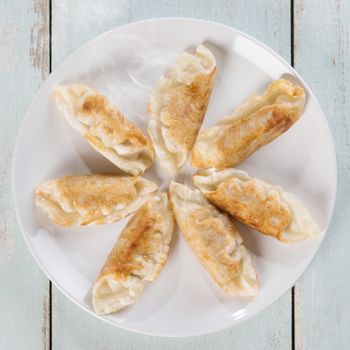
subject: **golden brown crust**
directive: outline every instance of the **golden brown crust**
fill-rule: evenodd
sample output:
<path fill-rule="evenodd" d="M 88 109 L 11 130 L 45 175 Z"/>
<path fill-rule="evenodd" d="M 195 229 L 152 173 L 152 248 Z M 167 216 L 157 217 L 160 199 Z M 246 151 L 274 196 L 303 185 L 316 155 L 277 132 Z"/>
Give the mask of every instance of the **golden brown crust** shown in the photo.
<path fill-rule="evenodd" d="M 167 169 L 170 174 L 175 175 L 185 163 L 193 147 L 204 117 L 207 108 L 213 85 L 214 78 L 216 71 L 216 63 L 213 54 L 201 44 L 192 55 L 186 52 L 182 53 L 168 72 L 162 77 L 158 81 L 151 95 L 148 109 L 150 118 L 148 129 L 149 134 L 153 142 L 158 159 L 163 167 Z"/>
<path fill-rule="evenodd" d="M 100 224 L 116 221 L 136 210 L 145 203 L 157 189 L 157 186 L 153 183 L 140 177 L 124 176 L 113 174 L 95 174 L 93 175 L 85 175 L 67 176 L 56 180 L 48 181 L 38 186 L 36 190 L 36 203 L 46 211 L 48 212 L 50 218 L 56 223 L 65 226 L 70 226 L 76 224 L 85 225 L 92 224 Z"/>
<path fill-rule="evenodd" d="M 239 263 L 230 256 L 231 251 L 224 248 L 232 245 L 232 239 L 237 239 L 239 236 L 238 232 L 232 221 L 228 220 L 223 221 L 220 217 L 214 217 L 218 214 L 209 207 L 203 207 L 196 210 L 188 216 L 183 226 L 183 230 L 181 231 L 200 261 L 210 273 L 213 278 L 219 286 L 227 292 L 230 292 L 230 286 L 231 280 L 235 278 L 240 269 Z"/>
<path fill-rule="evenodd" d="M 229 177 L 220 183 L 215 191 L 205 193 L 206 198 L 215 205 L 243 223 L 265 234 L 279 239 L 288 226 L 291 220 L 291 214 L 287 205 L 283 203 L 276 192 L 268 192 L 263 189 L 254 181 L 242 182 L 238 181 L 232 177 Z"/>
<path fill-rule="evenodd" d="M 78 210 L 83 210 L 94 211 L 93 207 L 102 208 L 108 208 L 112 209 L 115 203 L 127 203 L 136 198 L 137 194 L 135 186 L 136 177 L 127 177 L 119 176 L 115 182 L 116 176 L 112 174 L 94 174 L 96 175 L 80 176 L 67 176 L 57 180 L 56 185 L 57 190 L 60 191 L 60 198 L 69 203 Z"/>
<path fill-rule="evenodd" d="M 216 69 L 214 68 L 210 74 L 200 74 L 195 77 L 189 85 L 180 85 L 175 89 L 170 97 L 168 105 L 162 110 L 162 121 L 169 129 L 169 134 L 170 140 L 173 144 L 178 145 L 185 151 L 189 153 L 192 149 L 202 123 L 209 102 L 209 98 L 211 94 L 213 82 L 213 77 L 215 74 Z"/>
<path fill-rule="evenodd" d="M 198 137 L 192 153 L 192 165 L 197 168 L 206 168 L 210 167 L 221 168 L 233 167 L 238 164 L 260 148 L 272 141 L 289 129 L 300 117 L 303 107 L 305 98 L 304 91 L 301 87 L 297 86 L 286 80 L 281 79 L 276 81 L 271 84 L 263 96 L 253 96 L 241 105 L 231 117 L 225 117 L 216 125 L 201 132 Z"/>
<path fill-rule="evenodd" d="M 297 197 L 285 191 L 279 186 L 268 183 L 260 179 L 251 177 L 247 172 L 234 168 L 217 169 L 213 168 L 210 168 L 199 171 L 193 178 L 193 182 L 195 186 L 199 188 L 206 198 L 215 205 L 238 220 L 262 233 L 273 237 L 285 243 L 292 243 L 299 242 L 318 235 L 320 231 L 310 212 Z"/>
<path fill-rule="evenodd" d="M 258 288 L 257 276 L 247 251 L 242 243 L 242 239 L 233 222 L 226 214 L 221 212 L 208 202 L 198 190 L 193 191 L 182 185 L 172 182 L 170 186 L 170 196 L 176 220 L 184 237 L 201 263 L 216 282 L 225 292 L 231 295 L 243 297 L 251 297 L 256 295 Z"/>
<path fill-rule="evenodd" d="M 298 120 L 299 116 L 295 111 L 290 111 L 286 108 L 282 108 L 278 106 L 265 106 L 255 113 L 241 119 L 229 126 L 222 126 L 223 130 L 222 135 L 215 146 L 217 156 L 208 164 L 207 160 L 200 155 L 194 150 L 192 157 L 192 165 L 197 168 L 204 168 L 210 166 L 218 168 L 224 168 L 236 165 L 248 157 L 253 153 L 265 145 L 269 143 L 286 131 Z"/>
<path fill-rule="evenodd" d="M 49 218 L 55 223 L 59 225 L 67 227 L 72 226 L 76 223 L 76 213 L 69 213 L 65 212 L 59 204 L 52 200 L 52 194 L 46 191 L 42 191 L 40 188 L 36 190 L 35 197 L 36 204 L 41 207 L 47 212 L 49 213 Z"/>
<path fill-rule="evenodd" d="M 161 237 L 159 234 L 153 235 L 154 231 L 153 224 L 162 217 L 154 213 L 150 213 L 147 207 L 142 207 L 137 213 L 128 223 L 119 237 L 118 244 L 114 247 L 100 273 L 100 277 L 110 274 L 117 274 L 119 278 L 125 279 L 131 275 L 138 275 L 139 271 L 143 269 L 142 264 L 133 257 L 136 255 L 142 255 L 146 256 L 152 254 L 153 249 L 158 246 L 161 241 Z"/>
<path fill-rule="evenodd" d="M 134 216 L 128 223 L 121 234 L 116 245 L 110 254 L 100 273 L 100 278 L 108 274 L 116 274 L 119 279 L 125 279 L 131 275 L 133 276 L 137 276 L 141 274 L 144 267 L 141 262 L 142 261 L 134 258 L 141 255 L 146 258 L 157 252 L 162 240 L 161 234 L 157 233 L 155 229 L 155 223 L 162 221 L 162 216 L 155 212 L 150 211 L 148 206 L 144 205 Z"/>
<path fill-rule="evenodd" d="M 154 159 L 154 153 L 153 146 L 149 138 L 144 135 L 139 128 L 125 118 L 122 114 L 107 98 L 88 87 L 83 85 L 73 84 L 74 85 L 62 86 L 56 88 L 55 94 L 57 105 L 68 123 L 82 134 L 94 148 L 121 169 L 134 175 L 138 175 L 144 172 L 152 163 Z"/>
<path fill-rule="evenodd" d="M 124 118 L 122 114 L 111 104 L 107 98 L 98 94 L 86 96 L 82 104 L 79 118 L 82 123 L 90 125 L 90 131 L 86 136 L 92 143 L 97 138 L 91 135 L 95 129 L 103 130 L 104 135 L 113 139 L 116 143 L 121 144 L 128 142 L 134 145 L 135 147 L 146 146 L 146 145 L 152 149 L 152 146 L 149 139 L 145 136 L 142 133 L 136 126 Z M 97 137 L 98 143 L 100 141 Z"/>
<path fill-rule="evenodd" d="M 158 196 L 153 196 L 133 217 L 125 227 L 101 270 L 97 279 L 93 287 L 92 299 L 96 312 L 100 314 L 107 314 L 118 310 L 128 305 L 133 304 L 141 293 L 146 283 L 155 280 L 160 273 L 166 262 L 174 229 L 174 218 L 167 195 L 163 193 Z"/>

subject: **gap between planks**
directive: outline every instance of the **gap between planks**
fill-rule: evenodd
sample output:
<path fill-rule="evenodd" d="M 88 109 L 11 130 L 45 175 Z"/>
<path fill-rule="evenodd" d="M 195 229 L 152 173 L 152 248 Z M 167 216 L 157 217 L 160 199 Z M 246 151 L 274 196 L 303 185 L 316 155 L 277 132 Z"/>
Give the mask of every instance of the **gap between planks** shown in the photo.
<path fill-rule="evenodd" d="M 51 74 L 52 70 L 52 0 L 47 0 L 49 1 L 48 6 L 49 26 L 49 74 Z M 49 311 L 48 309 L 49 317 L 49 322 L 48 343 L 48 350 L 52 350 L 52 313 L 53 315 L 52 308 L 52 283 L 50 279 L 49 282 Z"/>
<path fill-rule="evenodd" d="M 291 0 L 290 7 L 290 26 L 291 30 L 290 35 L 290 59 L 291 65 L 294 69 L 295 61 L 295 57 L 294 59 L 295 53 L 295 7 L 294 0 Z M 296 319 L 295 310 L 296 309 L 295 305 L 296 301 L 295 294 L 295 286 L 293 286 L 291 290 L 291 349 L 294 350 L 296 349 L 296 340 L 295 323 Z"/>

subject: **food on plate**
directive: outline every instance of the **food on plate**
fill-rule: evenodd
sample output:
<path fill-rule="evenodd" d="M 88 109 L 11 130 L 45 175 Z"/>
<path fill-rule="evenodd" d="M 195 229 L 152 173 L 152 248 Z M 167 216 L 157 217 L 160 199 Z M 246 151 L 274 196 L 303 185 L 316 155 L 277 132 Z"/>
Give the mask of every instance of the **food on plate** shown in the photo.
<path fill-rule="evenodd" d="M 46 212 L 51 220 L 57 224 L 65 226 L 97 224 L 103 224 L 117 221 L 137 210 L 157 191 L 158 186 L 154 183 L 141 177 L 133 176 L 125 176 L 114 174 L 96 174 L 92 175 L 84 175 L 68 176 L 55 180 L 47 181 L 38 186 L 35 191 L 35 198 L 36 204 Z"/>
<path fill-rule="evenodd" d="M 55 95 L 56 103 L 59 109 L 68 123 L 85 137 L 92 147 L 103 155 L 119 168 L 128 173 L 135 175 L 141 174 L 153 163 L 154 157 L 154 151 L 150 140 L 134 124 L 127 120 L 117 108 L 104 96 L 84 85 L 72 84 L 74 85 L 60 86 L 55 89 Z"/>
<path fill-rule="evenodd" d="M 212 89 L 216 68 L 216 63 L 213 54 L 205 46 L 199 45 L 193 54 L 183 52 L 178 58 L 175 63 L 165 75 L 159 79 L 151 95 L 149 106 L 149 111 L 150 121 L 148 127 L 148 132 L 151 137 L 156 153 L 161 165 L 172 175 L 176 174 L 185 163 L 193 147 L 207 109 L 208 104 Z"/>
<path fill-rule="evenodd" d="M 100 272 L 94 284 L 92 294 L 92 300 L 94 308 L 97 314 L 108 314 L 119 310 L 131 304 L 133 304 L 141 293 L 147 282 L 153 281 L 157 278 L 166 262 L 174 229 L 174 218 L 167 195 L 163 193 L 151 198 L 132 218 L 128 223 L 120 235 L 115 245 Z"/>
<path fill-rule="evenodd" d="M 207 168 L 211 167 L 222 168 L 232 167 L 241 162 L 263 146 L 269 143 L 286 131 L 299 119 L 303 110 L 305 99 L 305 94 L 302 88 L 285 79 L 281 79 L 273 82 L 262 96 L 255 95 L 249 98 L 238 107 L 232 116 L 225 117 L 218 122 L 215 126 L 205 129 L 199 134 L 192 153 L 192 165 L 196 168 Z"/>
<path fill-rule="evenodd" d="M 272 185 L 259 179 L 251 177 L 248 173 L 237 169 L 226 169 L 220 170 L 212 168 L 201 171 L 193 177 L 193 182 L 210 202 L 243 223 L 266 235 L 271 236 L 285 243 L 292 243 L 301 241 L 319 235 L 319 229 L 308 210 L 297 197 L 285 191 L 279 186 Z"/>
<path fill-rule="evenodd" d="M 192 190 L 185 186 L 175 182 L 170 183 L 170 197 L 176 220 L 184 237 L 201 263 L 215 281 L 224 291 L 230 295 L 240 297 L 255 297 L 258 291 L 258 281 L 255 269 L 252 265 L 250 256 L 242 243 L 242 239 L 233 222 L 228 215 L 220 211 L 207 201 L 199 190 Z"/>

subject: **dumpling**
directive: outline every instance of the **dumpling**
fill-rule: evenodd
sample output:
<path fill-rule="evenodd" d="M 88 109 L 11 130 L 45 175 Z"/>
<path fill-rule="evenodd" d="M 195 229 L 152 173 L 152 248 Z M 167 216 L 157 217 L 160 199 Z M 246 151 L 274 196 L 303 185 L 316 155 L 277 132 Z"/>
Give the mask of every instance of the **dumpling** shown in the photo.
<path fill-rule="evenodd" d="M 256 273 L 246 249 L 242 243 L 242 239 L 233 222 L 226 214 L 221 212 L 206 200 L 199 190 L 192 190 L 183 185 L 173 182 L 170 184 L 170 197 L 176 220 L 184 237 L 201 263 L 215 281 L 224 291 L 230 295 L 240 297 L 252 297 L 256 296 L 258 289 L 258 282 Z"/>
<path fill-rule="evenodd" d="M 209 201 L 219 208 L 231 215 L 236 219 L 249 226 L 266 235 L 271 236 L 285 243 L 292 243 L 301 241 L 319 235 L 319 229 L 312 217 L 308 209 L 293 195 L 285 191 L 279 186 L 275 186 L 258 179 L 252 177 L 245 172 L 237 169 L 227 169 L 219 170 L 212 168 L 201 171 L 193 177 L 193 182 L 202 192 Z"/>
<path fill-rule="evenodd" d="M 60 86 L 55 89 L 55 97 L 57 105 L 67 122 L 84 136 L 94 149 L 102 154 L 119 168 L 128 173 L 135 175 L 141 174 L 153 163 L 154 157 L 154 152 L 153 147 L 149 139 L 132 123 L 123 117 L 121 113 L 107 98 L 88 87 L 83 85 L 74 84 L 66 86 Z"/>
<path fill-rule="evenodd" d="M 101 270 L 93 287 L 92 296 L 92 300 L 94 308 L 97 314 L 106 314 L 114 312 L 134 303 L 142 291 L 147 282 L 153 281 L 157 278 L 166 262 L 174 229 L 174 218 L 166 193 L 161 194 L 153 197 L 132 217 L 120 235 L 114 247 Z"/>
<path fill-rule="evenodd" d="M 303 110 L 305 99 L 304 90 L 300 87 L 287 80 L 281 79 L 273 82 L 268 88 L 264 95 L 260 96 L 252 96 L 239 106 L 232 116 L 223 118 L 215 126 L 203 130 L 198 137 L 192 153 L 192 165 L 196 168 L 206 168 L 210 167 L 223 168 L 232 167 L 241 162 L 263 146 L 269 143 L 286 131 L 298 120 Z"/>
<path fill-rule="evenodd" d="M 170 174 L 175 175 L 185 163 L 193 147 L 204 117 L 212 90 L 213 82 L 216 70 L 216 63 L 213 55 L 205 46 L 199 45 L 193 54 L 184 52 L 180 55 L 174 65 L 165 76 L 159 79 L 151 95 L 149 106 L 149 115 L 151 119 L 149 123 L 148 130 L 154 145 L 156 153 L 161 165 L 165 167 Z"/>
<path fill-rule="evenodd" d="M 121 219 L 140 208 L 157 190 L 158 186 L 154 183 L 141 177 L 124 176 L 113 174 L 94 174 L 96 175 L 67 176 L 56 180 L 46 181 L 37 187 L 35 193 L 35 198 L 36 204 L 46 212 L 51 220 L 57 224 L 65 226 L 79 225 L 100 224 L 115 222 Z"/>

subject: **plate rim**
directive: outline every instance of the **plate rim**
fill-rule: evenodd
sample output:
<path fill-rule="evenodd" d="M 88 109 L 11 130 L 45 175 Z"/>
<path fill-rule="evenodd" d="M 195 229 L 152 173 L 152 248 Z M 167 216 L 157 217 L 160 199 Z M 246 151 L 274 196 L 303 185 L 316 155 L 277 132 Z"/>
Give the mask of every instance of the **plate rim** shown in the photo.
<path fill-rule="evenodd" d="M 265 44 L 251 35 L 246 33 L 231 26 L 214 21 L 204 19 L 189 17 L 176 16 L 174 17 L 154 17 L 131 22 L 119 25 L 92 38 L 68 54 L 49 75 L 42 84 L 26 109 L 24 116 L 18 129 L 13 151 L 11 171 L 11 193 L 14 210 L 19 228 L 26 244 L 33 258 L 44 274 L 62 294 L 81 309 L 99 319 L 117 328 L 138 334 L 153 336 L 164 338 L 181 338 L 198 336 L 216 333 L 236 326 L 250 319 L 265 310 L 284 296 L 306 272 L 317 255 L 326 236 L 334 215 L 336 201 L 338 188 L 338 171 L 336 154 L 334 142 L 328 121 L 318 100 L 308 85 L 296 70 L 281 55 Z M 320 113 L 321 118 L 325 126 L 330 143 L 332 159 L 332 166 L 335 172 L 334 183 L 334 194 L 330 208 L 330 218 L 324 230 L 324 234 L 318 242 L 314 254 L 300 275 L 294 279 L 281 295 L 277 298 L 269 302 L 262 307 L 257 306 L 256 309 L 238 319 L 234 319 L 225 326 L 217 328 L 213 327 L 211 331 L 170 334 L 136 330 L 127 325 L 117 324 L 105 317 L 100 316 L 78 301 L 59 285 L 47 270 L 36 255 L 30 242 L 20 217 L 16 198 L 17 194 L 15 186 L 16 162 L 19 144 L 26 123 L 29 118 L 29 111 L 39 98 L 40 92 L 45 89 L 51 76 L 59 73 L 59 72 L 72 55 L 76 55 L 86 47 L 115 31 L 150 22 L 196 22 L 216 26 L 242 36 L 263 48 L 278 59 L 290 69 L 300 81 L 309 93 Z"/>

